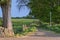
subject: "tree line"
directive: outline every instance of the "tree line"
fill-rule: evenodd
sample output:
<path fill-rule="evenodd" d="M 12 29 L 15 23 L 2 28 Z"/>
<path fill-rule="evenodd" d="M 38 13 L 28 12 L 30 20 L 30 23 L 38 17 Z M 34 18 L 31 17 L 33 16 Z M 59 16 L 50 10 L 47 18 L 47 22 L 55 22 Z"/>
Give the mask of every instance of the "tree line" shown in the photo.
<path fill-rule="evenodd" d="M 30 0 L 29 6 L 31 9 L 30 15 L 32 15 L 36 18 L 41 20 L 42 21 L 46 22 L 50 22 L 50 14 L 51 12 L 51 16 L 52 22 L 56 23 L 60 23 L 60 0 Z"/>

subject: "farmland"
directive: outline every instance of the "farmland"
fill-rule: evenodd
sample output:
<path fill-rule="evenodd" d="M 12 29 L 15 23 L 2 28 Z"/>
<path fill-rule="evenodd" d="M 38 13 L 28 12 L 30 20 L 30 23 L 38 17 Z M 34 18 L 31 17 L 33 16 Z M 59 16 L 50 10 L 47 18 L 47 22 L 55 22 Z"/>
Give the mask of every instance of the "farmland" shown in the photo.
<path fill-rule="evenodd" d="M 28 23 L 26 24 L 36 21 L 38 21 L 38 19 L 12 19 L 12 24 L 13 22 L 14 26 L 19 25 L 18 26 L 21 24 L 25 24 Z M 2 19 L 0 19 L 0 27 L 2 24 Z M 15 24 L 16 24 L 17 25 L 15 25 Z"/>
<path fill-rule="evenodd" d="M 12 23 L 15 35 L 16 34 L 21 34 L 23 31 L 23 25 L 30 26 L 30 24 L 40 20 L 36 19 L 12 19 Z M 26 32 L 35 30 L 37 29 L 33 26 L 32 28 L 32 25 L 29 29 L 28 31 L 28 29 L 23 32 L 26 34 Z M 0 19 L 0 26 L 2 26 L 2 19 Z M 31 30 L 30 31 L 30 29 L 31 29 Z"/>
<path fill-rule="evenodd" d="M 39 20 L 37 19 L 12 19 L 12 23 L 15 35 L 16 34 L 21 34 L 25 35 L 27 33 L 32 31 L 36 31 L 36 26 L 38 21 L 39 23 Z M 60 33 L 60 24 L 54 25 L 51 26 L 51 28 L 48 24 L 48 22 L 46 25 L 45 21 L 43 24 L 39 26 L 40 30 L 42 27 L 42 29 L 52 31 L 57 32 L 55 33 Z M 23 25 L 27 25 L 29 27 L 31 28 L 26 29 L 28 30 L 23 31 Z M 2 26 L 2 19 L 0 19 L 0 26 Z M 34 23 L 34 25 L 29 25 L 33 23 Z"/>

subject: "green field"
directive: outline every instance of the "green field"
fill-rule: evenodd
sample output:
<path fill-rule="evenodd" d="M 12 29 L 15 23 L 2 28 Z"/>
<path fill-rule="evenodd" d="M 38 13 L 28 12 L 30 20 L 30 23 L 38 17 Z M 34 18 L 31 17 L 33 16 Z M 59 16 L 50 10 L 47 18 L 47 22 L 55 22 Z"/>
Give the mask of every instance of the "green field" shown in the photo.
<path fill-rule="evenodd" d="M 22 29 L 23 27 L 22 27 L 23 25 L 27 25 L 27 26 L 32 27 L 32 26 L 30 26 L 30 24 L 36 22 L 36 21 L 40 21 L 38 19 L 12 19 L 13 29 L 14 29 L 15 33 L 21 33 L 23 30 Z M 35 29 L 32 29 L 32 30 L 35 30 Z M 28 31 L 27 29 L 26 31 Z M 33 27 L 34 27 L 34 26 Z"/>
<path fill-rule="evenodd" d="M 35 29 L 36 25 L 38 25 L 39 20 L 37 19 L 12 19 L 12 24 L 15 34 L 19 34 L 23 33 L 21 32 L 26 33 L 30 31 L 33 31 L 34 30 L 35 32 L 36 28 Z M 55 33 L 60 33 L 60 24 L 54 25 L 51 26 L 51 28 L 48 24 L 48 23 L 43 22 L 43 24 L 39 26 L 40 30 L 42 27 L 43 30 L 47 30 L 57 32 Z M 29 27 L 31 27 L 23 32 L 23 25 L 27 25 Z M 0 18 L 0 26 L 2 26 L 2 20 Z M 29 25 L 33 23 L 35 25 Z"/>
<path fill-rule="evenodd" d="M 34 22 L 39 21 L 38 19 L 12 19 L 13 26 L 21 26 L 25 24 L 28 25 Z"/>
<path fill-rule="evenodd" d="M 40 21 L 37 19 L 12 19 L 12 24 L 16 26 L 17 25 L 18 26 L 24 24 L 28 24 L 36 21 Z M 0 27 L 2 24 L 2 20 L 0 18 Z"/>
<path fill-rule="evenodd" d="M 12 19 L 12 23 L 14 31 L 15 34 L 19 34 L 24 33 L 25 34 L 30 31 L 35 31 L 36 30 L 35 26 L 33 26 L 29 25 L 40 20 L 36 19 Z M 23 30 L 23 25 L 26 25 L 30 27 L 30 28 L 24 31 Z M 2 26 L 2 20 L 0 18 L 0 26 Z"/>

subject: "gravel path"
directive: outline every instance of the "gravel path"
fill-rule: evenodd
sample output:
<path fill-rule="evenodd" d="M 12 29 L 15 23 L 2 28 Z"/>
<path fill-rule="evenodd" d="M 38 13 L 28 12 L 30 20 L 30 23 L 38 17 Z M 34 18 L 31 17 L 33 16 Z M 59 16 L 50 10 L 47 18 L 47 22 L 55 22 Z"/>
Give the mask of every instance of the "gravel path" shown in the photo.
<path fill-rule="evenodd" d="M 47 31 L 39 29 L 40 30 L 38 30 L 33 34 L 29 36 L 33 36 L 42 37 L 60 37 L 60 34 L 54 33 L 56 32 L 48 31 Z"/>
<path fill-rule="evenodd" d="M 17 38 L 0 38 L 0 40 L 60 40 L 60 34 L 56 34 L 53 32 L 41 30 L 37 30 L 37 32 L 35 32 L 35 33 L 28 36 Z"/>
<path fill-rule="evenodd" d="M 24 38 L 0 38 L 0 40 L 60 40 L 60 37 L 26 37 Z"/>

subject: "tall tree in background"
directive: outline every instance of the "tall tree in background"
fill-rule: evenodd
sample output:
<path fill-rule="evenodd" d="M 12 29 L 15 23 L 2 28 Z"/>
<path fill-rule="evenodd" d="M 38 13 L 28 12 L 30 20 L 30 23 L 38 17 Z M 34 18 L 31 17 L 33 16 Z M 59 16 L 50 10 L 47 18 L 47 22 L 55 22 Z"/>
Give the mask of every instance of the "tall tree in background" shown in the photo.
<path fill-rule="evenodd" d="M 60 13 L 60 9 L 59 8 L 60 8 L 60 0 L 30 0 L 29 6 L 31 9 L 30 15 L 34 15 L 34 17 L 46 22 L 49 22 L 50 18 L 49 16 L 50 16 L 49 13 L 51 12 L 52 13 L 52 21 L 54 21 L 54 22 L 58 19 L 60 20 L 60 16 L 59 16 L 60 15 L 59 13 Z M 56 18 L 58 18 L 56 19 Z M 56 16 L 57 16 L 57 17 Z"/>

